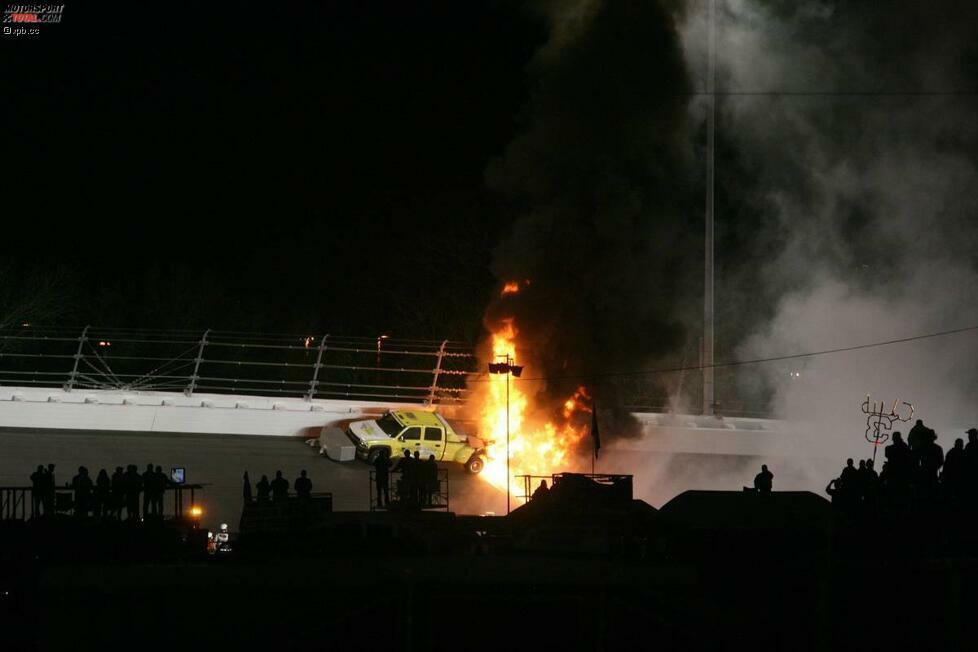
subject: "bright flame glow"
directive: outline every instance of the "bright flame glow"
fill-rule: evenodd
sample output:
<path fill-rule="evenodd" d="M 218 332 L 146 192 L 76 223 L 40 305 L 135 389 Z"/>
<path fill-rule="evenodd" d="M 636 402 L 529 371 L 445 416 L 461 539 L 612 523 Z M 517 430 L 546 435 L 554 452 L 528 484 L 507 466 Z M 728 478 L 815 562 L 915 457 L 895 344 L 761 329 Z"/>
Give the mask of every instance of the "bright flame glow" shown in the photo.
<path fill-rule="evenodd" d="M 189 511 L 190 515 L 195 518 L 199 518 L 203 513 L 202 507 L 196 506 L 192 506 Z"/>
<path fill-rule="evenodd" d="M 501 294 L 503 296 L 510 294 L 514 294 L 519 292 L 519 284 L 516 282 L 507 282 L 502 289 Z"/>
<path fill-rule="evenodd" d="M 515 497 L 522 497 L 524 492 L 523 475 L 549 476 L 554 473 L 572 470 L 573 454 L 582 438 L 588 434 L 589 419 L 580 417 L 582 413 L 591 413 L 591 399 L 584 387 L 580 387 L 561 406 L 560 413 L 540 416 L 528 414 L 529 401 L 520 384 L 505 374 L 490 374 L 485 387 L 481 388 L 480 428 L 483 438 L 492 442 L 488 448 L 488 459 L 480 477 L 505 492 L 506 484 L 507 393 L 508 392 L 510 480 L 510 493 Z M 519 332 L 512 318 L 502 320 L 496 331 L 492 333 L 492 361 L 510 358 L 519 365 L 517 339 Z M 503 290 L 504 295 L 510 286 L 519 287 L 514 283 L 507 283 Z"/>

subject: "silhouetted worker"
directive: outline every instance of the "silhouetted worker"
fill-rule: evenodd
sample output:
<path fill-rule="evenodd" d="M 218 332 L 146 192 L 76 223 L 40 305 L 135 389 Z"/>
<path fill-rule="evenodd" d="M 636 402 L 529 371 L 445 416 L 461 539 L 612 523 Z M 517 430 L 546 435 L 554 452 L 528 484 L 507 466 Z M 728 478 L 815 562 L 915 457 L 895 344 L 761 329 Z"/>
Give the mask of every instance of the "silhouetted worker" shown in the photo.
<path fill-rule="evenodd" d="M 389 475 L 392 463 L 390 458 L 388 449 L 381 449 L 374 462 L 375 482 L 377 497 L 377 506 L 380 508 L 385 508 L 389 506 L 390 499 L 389 494 Z"/>
<path fill-rule="evenodd" d="M 288 497 L 289 483 L 283 476 L 282 471 L 278 470 L 276 473 L 275 478 L 270 485 L 272 493 L 273 502 L 285 501 Z"/>
<path fill-rule="evenodd" d="M 413 491 L 413 495 L 412 500 L 415 505 L 420 506 L 423 504 L 423 498 L 425 491 L 425 472 L 422 460 L 420 458 L 420 452 L 415 450 L 413 456 L 414 460 L 412 465 L 414 474 Z"/>
<path fill-rule="evenodd" d="M 917 419 L 915 424 L 908 433 L 907 442 L 912 454 L 912 463 L 914 468 L 919 467 L 927 444 L 936 441 L 936 436 L 933 431 L 924 425 L 921 419 Z"/>
<path fill-rule="evenodd" d="M 153 464 L 148 464 L 146 470 L 142 475 L 143 495 L 143 513 L 144 517 L 154 516 L 157 514 L 153 511 L 155 506 L 155 497 L 157 489 L 159 483 L 154 468 Z"/>
<path fill-rule="evenodd" d="M 436 459 L 434 454 L 430 454 L 428 458 L 423 464 L 423 480 L 425 505 L 428 506 L 435 504 L 435 497 L 439 492 L 438 468 Z"/>
<path fill-rule="evenodd" d="M 45 472 L 44 486 L 42 493 L 42 501 L 44 509 L 46 515 L 54 515 L 56 511 L 56 489 L 55 464 L 49 463 Z"/>
<path fill-rule="evenodd" d="M 164 473 L 162 467 L 158 465 L 155 468 L 155 474 L 157 481 L 153 498 L 155 504 L 154 507 L 155 513 L 162 518 L 163 512 L 163 505 L 165 492 L 170 483 L 168 476 Z"/>
<path fill-rule="evenodd" d="M 129 464 L 124 475 L 124 482 L 127 516 L 127 521 L 139 520 L 140 516 L 139 507 L 139 496 L 143 489 L 143 481 L 135 464 Z"/>
<path fill-rule="evenodd" d="M 398 496 L 403 506 L 410 506 L 415 495 L 415 465 L 410 451 L 404 449 L 404 457 L 399 460 L 396 466 L 393 470 L 400 473 L 401 477 L 398 484 Z"/>
<path fill-rule="evenodd" d="M 532 495 L 531 500 L 537 500 L 546 497 L 549 493 L 549 488 L 547 484 L 546 480 L 541 480 L 540 484 L 534 491 Z"/>
<path fill-rule="evenodd" d="M 31 484 L 32 510 L 32 518 L 36 518 L 42 516 L 42 507 L 44 502 L 43 498 L 45 490 L 45 486 L 46 480 L 44 466 L 38 465 L 35 472 L 30 475 Z"/>
<path fill-rule="evenodd" d="M 307 476 L 307 470 L 300 470 L 300 477 L 295 480 L 294 485 L 296 494 L 299 499 L 307 499 L 311 498 L 312 482 Z"/>
<path fill-rule="evenodd" d="M 874 463 L 872 459 L 867 459 L 864 464 L 861 462 L 860 475 L 860 489 L 862 493 L 863 504 L 870 513 L 875 513 L 878 508 L 879 477 L 874 468 Z"/>
<path fill-rule="evenodd" d="M 963 438 L 957 438 L 953 446 L 946 454 L 941 474 L 941 481 L 945 496 L 949 502 L 956 504 L 963 499 L 966 491 L 967 465 Z"/>
<path fill-rule="evenodd" d="M 95 491 L 94 514 L 96 518 L 101 518 L 111 513 L 111 481 L 105 469 L 100 470 L 95 483 Z"/>
<path fill-rule="evenodd" d="M 966 481 L 966 488 L 968 499 L 972 504 L 972 507 L 978 506 L 978 429 L 970 428 L 966 433 L 968 437 L 968 442 L 964 448 L 965 455 Z"/>
<path fill-rule="evenodd" d="M 269 501 L 271 492 L 271 486 L 266 475 L 262 475 L 260 480 L 256 485 L 257 499 L 259 503 L 264 503 Z"/>
<path fill-rule="evenodd" d="M 121 520 L 121 515 L 122 509 L 125 503 L 125 475 L 121 466 L 117 466 L 111 478 L 111 490 L 112 512 L 115 518 Z"/>
<path fill-rule="evenodd" d="M 71 487 L 74 494 L 74 511 L 76 516 L 83 518 L 87 516 L 91 506 L 91 499 L 93 484 L 86 467 L 82 466 L 78 468 L 78 474 L 74 476 L 71 482 Z"/>
<path fill-rule="evenodd" d="M 759 492 L 764 493 L 771 493 L 773 486 L 773 473 L 771 473 L 766 465 L 762 465 L 761 470 L 754 478 L 754 489 Z"/>

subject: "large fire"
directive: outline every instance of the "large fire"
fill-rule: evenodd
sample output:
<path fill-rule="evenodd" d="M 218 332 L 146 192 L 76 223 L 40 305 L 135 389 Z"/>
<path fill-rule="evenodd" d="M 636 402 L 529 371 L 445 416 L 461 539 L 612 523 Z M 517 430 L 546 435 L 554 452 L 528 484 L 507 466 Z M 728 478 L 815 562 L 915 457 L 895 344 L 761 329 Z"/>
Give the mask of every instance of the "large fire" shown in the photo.
<path fill-rule="evenodd" d="M 489 458 L 480 476 L 504 492 L 506 487 L 507 394 L 508 393 L 510 494 L 521 499 L 524 493 L 524 481 L 517 476 L 549 476 L 554 473 L 570 470 L 574 462 L 573 455 L 580 440 L 588 434 L 589 419 L 581 417 L 581 412 L 591 412 L 591 399 L 584 387 L 579 387 L 563 404 L 560 409 L 548 414 L 538 415 L 528 413 L 529 401 L 519 382 L 515 382 L 508 374 L 491 374 L 488 379 L 488 387 L 481 392 L 480 430 L 484 438 L 493 441 L 489 448 Z M 492 335 L 492 362 L 508 360 L 514 364 L 521 364 L 517 342 L 518 328 L 513 319 L 504 319 Z M 507 283 L 502 290 L 503 296 L 520 291 L 517 283 Z"/>

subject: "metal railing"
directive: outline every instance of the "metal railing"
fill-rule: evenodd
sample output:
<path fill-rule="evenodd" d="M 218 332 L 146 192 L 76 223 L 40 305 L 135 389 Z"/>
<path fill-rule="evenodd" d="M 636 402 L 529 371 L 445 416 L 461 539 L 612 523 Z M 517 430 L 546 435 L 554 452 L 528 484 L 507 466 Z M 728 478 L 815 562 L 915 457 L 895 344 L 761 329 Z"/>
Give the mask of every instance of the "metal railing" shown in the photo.
<path fill-rule="evenodd" d="M 585 478 L 599 485 L 612 487 L 631 498 L 633 475 L 617 474 L 573 473 L 557 473 L 550 475 L 517 475 L 517 479 L 522 480 L 524 494 L 515 496 L 526 503 L 533 500 L 533 492 L 539 487 L 541 479 L 549 482 L 548 489 L 552 489 L 565 479 L 570 477 Z"/>
<path fill-rule="evenodd" d="M 376 470 L 371 470 L 369 474 L 369 511 L 383 510 L 402 511 L 415 509 L 430 510 L 449 510 L 450 497 L 448 473 L 446 469 L 438 469 L 437 489 L 422 487 L 409 487 L 405 482 L 402 471 L 389 471 L 388 505 L 380 505 L 376 482 Z"/>
<path fill-rule="evenodd" d="M 82 508 L 84 512 L 79 512 L 74 500 L 74 491 L 69 487 L 56 487 L 50 490 L 47 500 L 40 496 L 35 500 L 33 487 L 18 487 L 0 487 L 0 521 L 24 520 L 59 514 L 68 514 L 81 517 L 100 516 L 107 518 L 120 515 L 126 507 L 126 498 L 115 495 L 106 498 L 100 505 L 94 488 L 89 495 L 89 503 Z M 207 484 L 181 484 L 166 486 L 161 503 L 164 510 L 157 516 L 162 517 L 181 519 L 188 516 L 194 519 L 199 517 L 190 510 L 197 505 L 197 495 Z M 165 507 L 168 502 L 166 492 L 172 495 L 172 512 L 167 513 Z M 137 511 L 142 505 L 142 490 L 136 503 Z M 185 499 L 189 492 L 189 502 Z M 44 513 L 49 509 L 53 513 Z"/>
<path fill-rule="evenodd" d="M 458 342 L 400 339 L 383 336 L 371 338 L 325 335 L 254 334 L 208 329 L 200 331 L 174 331 L 85 327 L 81 329 L 27 326 L 15 329 L 0 329 L 0 385 L 61 387 L 66 391 L 96 389 L 179 391 L 191 397 L 195 392 L 292 396 L 306 399 L 335 398 L 358 400 L 389 400 L 430 404 L 463 402 L 468 391 L 464 380 L 475 372 L 477 360 L 470 346 Z"/>

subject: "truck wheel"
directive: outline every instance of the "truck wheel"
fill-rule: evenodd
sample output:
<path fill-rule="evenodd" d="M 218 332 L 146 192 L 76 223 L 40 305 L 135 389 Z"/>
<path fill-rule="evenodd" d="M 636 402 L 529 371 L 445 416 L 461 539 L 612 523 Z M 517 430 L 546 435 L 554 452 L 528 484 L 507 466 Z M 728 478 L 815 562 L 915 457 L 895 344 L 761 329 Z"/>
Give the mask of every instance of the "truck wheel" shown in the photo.
<path fill-rule="evenodd" d="M 464 466 L 467 472 L 474 475 L 479 473 L 483 470 L 484 466 L 484 461 L 479 455 L 473 455 Z"/>

